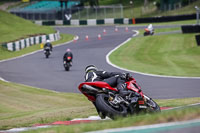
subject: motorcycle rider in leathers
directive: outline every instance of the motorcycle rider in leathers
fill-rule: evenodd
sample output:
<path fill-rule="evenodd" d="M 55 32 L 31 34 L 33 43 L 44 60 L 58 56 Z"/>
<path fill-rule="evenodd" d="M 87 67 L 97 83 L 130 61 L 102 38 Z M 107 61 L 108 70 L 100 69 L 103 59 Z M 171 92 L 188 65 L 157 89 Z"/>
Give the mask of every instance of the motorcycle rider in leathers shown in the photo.
<path fill-rule="evenodd" d="M 72 63 L 73 55 L 70 49 L 68 48 L 66 51 L 66 52 L 63 57 L 63 61 L 66 61 L 68 57 L 71 57 L 70 64 L 72 67 Z"/>
<path fill-rule="evenodd" d="M 50 40 L 47 40 L 44 46 L 44 51 L 46 47 L 50 47 L 50 52 L 52 52 L 53 48 L 51 42 L 50 44 Z"/>
<path fill-rule="evenodd" d="M 117 88 L 119 92 L 120 93 L 125 90 L 126 87 L 124 83 L 126 82 L 127 76 L 129 74 L 118 72 L 110 72 L 98 70 L 96 66 L 94 65 L 90 65 L 85 68 L 85 81 L 87 82 L 102 81 L 107 83 L 112 87 L 117 87 Z"/>
<path fill-rule="evenodd" d="M 107 83 L 112 87 L 117 87 L 120 96 L 124 97 L 125 94 L 127 94 L 126 88 L 126 84 L 125 83 L 129 77 L 130 76 L 129 73 L 113 72 L 109 72 L 96 69 L 98 68 L 94 65 L 88 65 L 85 69 L 85 82 L 89 82 L 102 81 Z M 98 111 L 98 108 L 97 111 L 101 117 L 102 118 L 106 118 L 101 114 L 99 113 L 102 113 Z M 95 103 L 93 103 L 95 106 L 96 107 Z"/>

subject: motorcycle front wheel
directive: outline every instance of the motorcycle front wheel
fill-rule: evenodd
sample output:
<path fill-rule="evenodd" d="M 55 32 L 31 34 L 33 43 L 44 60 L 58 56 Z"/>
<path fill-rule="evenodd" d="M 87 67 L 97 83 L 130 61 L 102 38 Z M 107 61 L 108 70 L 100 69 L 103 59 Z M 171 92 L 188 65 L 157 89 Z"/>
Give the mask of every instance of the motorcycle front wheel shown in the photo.
<path fill-rule="evenodd" d="M 114 119 L 118 116 L 126 116 L 127 114 L 127 108 L 121 105 L 117 108 L 112 106 L 109 102 L 109 96 L 106 94 L 99 94 L 98 96 L 97 94 L 96 102 L 96 106 L 98 109 L 100 111 L 105 114 L 112 119 Z"/>
<path fill-rule="evenodd" d="M 148 112 L 160 112 L 160 108 L 158 104 L 152 99 L 145 95 L 144 96 L 145 100 L 146 98 L 146 103 L 148 108 Z"/>

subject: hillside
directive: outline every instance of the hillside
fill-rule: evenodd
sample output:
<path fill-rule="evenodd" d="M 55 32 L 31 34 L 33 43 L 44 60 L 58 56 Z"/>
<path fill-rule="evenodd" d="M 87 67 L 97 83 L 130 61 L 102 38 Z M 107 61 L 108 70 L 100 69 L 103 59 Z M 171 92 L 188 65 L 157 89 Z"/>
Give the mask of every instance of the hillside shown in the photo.
<path fill-rule="evenodd" d="M 21 18 L 3 11 L 1 9 L 0 11 L 0 44 L 4 42 L 8 42 L 11 41 L 25 37 L 32 36 L 30 35 L 43 34 L 54 33 L 55 31 L 54 29 L 50 27 L 40 26 L 33 23 L 31 21 L 25 20 Z"/>

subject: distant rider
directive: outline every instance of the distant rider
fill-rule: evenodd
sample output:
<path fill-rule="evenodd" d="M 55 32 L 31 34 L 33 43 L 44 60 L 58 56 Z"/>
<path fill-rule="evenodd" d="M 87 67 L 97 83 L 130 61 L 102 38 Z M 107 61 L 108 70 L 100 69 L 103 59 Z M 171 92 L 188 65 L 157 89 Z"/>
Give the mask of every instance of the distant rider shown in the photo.
<path fill-rule="evenodd" d="M 53 49 L 51 42 L 50 44 L 50 40 L 47 40 L 44 46 L 44 51 L 45 49 L 45 48 L 49 47 L 51 52 L 52 52 L 52 48 Z"/>
<path fill-rule="evenodd" d="M 63 61 L 66 61 L 68 57 L 71 57 L 70 64 L 72 66 L 73 55 L 70 49 L 68 48 L 66 51 L 66 52 L 63 57 Z"/>

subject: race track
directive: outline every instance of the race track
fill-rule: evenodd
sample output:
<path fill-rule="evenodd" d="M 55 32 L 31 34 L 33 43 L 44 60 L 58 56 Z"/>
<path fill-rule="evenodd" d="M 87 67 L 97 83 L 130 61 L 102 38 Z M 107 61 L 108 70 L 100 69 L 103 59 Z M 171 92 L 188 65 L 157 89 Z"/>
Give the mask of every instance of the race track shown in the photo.
<path fill-rule="evenodd" d="M 131 30 L 140 28 L 142 27 L 130 27 L 128 32 L 125 31 L 125 27 L 118 27 L 119 31 L 115 32 L 115 26 L 92 26 L 90 27 L 55 27 L 62 33 L 67 33 L 77 35 L 79 36 L 79 39 L 76 43 L 72 42 L 68 44 L 56 47 L 54 47 L 53 52 L 49 59 L 46 59 L 42 51 L 20 58 L 12 60 L 0 62 L 0 76 L 4 79 L 9 81 L 23 84 L 56 91 L 63 92 L 67 92 L 80 93 L 78 89 L 79 84 L 84 81 L 84 68 L 89 64 L 95 64 L 99 68 L 101 68 L 107 71 L 123 71 L 113 67 L 106 62 L 106 55 L 113 49 L 134 35 L 135 33 Z M 200 97 L 200 78 L 193 79 L 191 78 L 171 78 L 150 76 L 146 76 L 141 74 L 136 73 L 133 74 L 137 81 L 141 86 L 145 94 L 153 98 L 160 99 L 184 98 L 189 97 Z M 73 66 L 69 72 L 64 71 L 64 68 L 62 62 L 62 58 L 67 48 L 71 49 L 74 55 Z M 87 42 L 85 39 L 86 34 L 89 36 L 89 40 Z M 98 40 L 98 33 L 102 36 L 101 40 Z M 104 29 L 106 29 L 106 35 L 102 34 Z"/>

